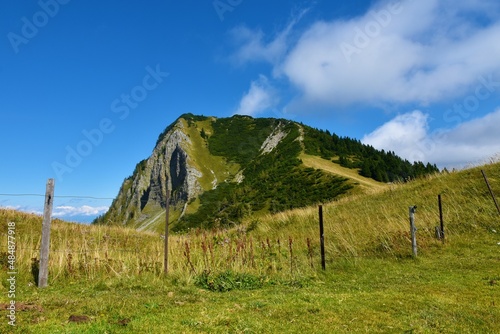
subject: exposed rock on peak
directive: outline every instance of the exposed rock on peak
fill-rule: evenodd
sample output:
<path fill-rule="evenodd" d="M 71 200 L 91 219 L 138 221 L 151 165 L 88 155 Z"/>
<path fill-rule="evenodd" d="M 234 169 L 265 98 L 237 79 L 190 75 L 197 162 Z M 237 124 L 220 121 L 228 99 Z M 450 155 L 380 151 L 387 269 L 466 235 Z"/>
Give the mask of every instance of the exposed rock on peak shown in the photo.
<path fill-rule="evenodd" d="M 116 217 L 122 225 L 134 221 L 136 227 L 140 227 L 148 221 L 153 215 L 149 213 L 165 208 L 167 183 L 171 193 L 170 204 L 176 207 L 182 207 L 190 200 L 197 197 L 202 189 L 197 179 L 203 174 L 190 164 L 190 159 L 186 151 L 192 145 L 192 141 L 184 132 L 185 126 L 180 118 L 157 144 L 150 157 L 138 165 L 132 177 L 126 180 L 117 198 L 113 204 L 117 211 Z M 120 205 L 114 203 L 119 201 Z"/>
<path fill-rule="evenodd" d="M 126 179 L 107 213 L 95 221 L 99 223 L 131 226 L 143 230 L 163 230 L 167 193 L 168 188 L 171 226 L 175 230 L 185 230 L 192 227 L 220 225 L 230 226 L 257 212 L 277 212 L 333 200 L 358 185 L 363 176 L 385 182 L 435 171 L 435 166 L 418 163 L 413 166 L 390 152 L 381 152 L 350 138 L 344 138 L 291 121 L 268 118 L 255 118 L 237 115 L 230 118 L 205 117 L 186 114 L 164 130 L 158 139 L 151 156 L 137 165 L 132 176 Z M 352 169 L 359 171 L 359 176 L 350 180 L 344 176 L 353 174 Z M 348 172 L 339 173 L 339 168 L 345 168 Z"/>
<path fill-rule="evenodd" d="M 263 144 L 262 143 L 261 150 L 262 154 L 266 154 L 272 152 L 277 146 L 281 141 L 284 138 L 288 135 L 288 133 L 284 131 L 284 126 L 282 122 L 280 122 L 276 128 L 273 131 L 266 139 Z"/>

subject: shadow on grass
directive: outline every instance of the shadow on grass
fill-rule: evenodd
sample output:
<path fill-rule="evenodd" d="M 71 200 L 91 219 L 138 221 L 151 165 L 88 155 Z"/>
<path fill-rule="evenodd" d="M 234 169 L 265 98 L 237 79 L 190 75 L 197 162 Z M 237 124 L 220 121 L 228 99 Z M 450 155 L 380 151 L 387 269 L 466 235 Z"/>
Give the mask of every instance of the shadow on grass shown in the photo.
<path fill-rule="evenodd" d="M 37 258 L 32 258 L 31 271 L 34 280 L 36 285 L 38 286 L 39 276 L 39 262 Z"/>

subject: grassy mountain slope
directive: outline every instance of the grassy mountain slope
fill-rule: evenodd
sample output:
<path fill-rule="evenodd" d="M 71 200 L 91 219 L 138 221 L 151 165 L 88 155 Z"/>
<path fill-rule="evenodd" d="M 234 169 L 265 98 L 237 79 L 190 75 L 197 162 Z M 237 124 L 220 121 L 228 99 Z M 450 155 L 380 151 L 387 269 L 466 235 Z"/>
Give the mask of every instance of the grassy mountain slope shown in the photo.
<path fill-rule="evenodd" d="M 325 173 L 320 170 L 304 167 L 298 157 L 301 151 L 301 142 L 297 140 L 299 136 L 299 128 L 295 123 L 271 119 L 253 119 L 249 117 L 234 117 L 230 119 L 222 119 L 214 123 L 214 134 L 208 137 L 208 145 L 212 154 L 225 157 L 228 161 L 240 164 L 243 168 L 241 174 L 245 177 L 239 182 L 230 182 L 222 183 L 215 189 L 206 192 L 200 196 L 201 206 L 197 213 L 185 216 L 175 227 L 181 229 L 200 226 L 209 227 L 220 225 L 225 226 L 236 223 L 255 212 L 275 212 L 332 199 L 344 193 L 352 187 L 346 183 L 347 179 Z M 278 127 L 280 133 L 287 134 L 271 152 L 265 153 L 261 151 L 262 144 Z"/>
<path fill-rule="evenodd" d="M 318 156 L 309 155 L 305 154 L 301 154 L 300 159 L 306 167 L 322 170 L 332 174 L 347 178 L 354 184 L 360 187 L 362 192 L 368 192 L 381 190 L 385 189 L 388 185 L 370 178 L 360 175 L 357 169 L 355 169 L 344 167 L 330 160 L 327 160 Z"/>
<path fill-rule="evenodd" d="M 225 180 L 232 177 L 240 168 L 237 162 L 229 161 L 220 155 L 213 154 L 207 143 L 206 138 L 214 133 L 213 124 L 213 118 L 201 118 L 196 122 L 188 118 L 187 120 L 182 119 L 180 120 L 184 125 L 184 130 L 192 142 L 192 146 L 188 146 L 188 155 L 195 157 L 192 162 L 195 168 L 200 171 L 202 175 L 199 179 L 201 185 L 204 190 L 211 190 L 221 180 Z"/>
<path fill-rule="evenodd" d="M 421 253 L 428 255 L 442 247 L 441 243 L 435 239 L 435 227 L 439 225 L 438 194 L 442 194 L 446 238 L 451 244 L 463 238 L 473 240 L 476 233 L 494 235 L 499 232 L 500 218 L 479 169 L 474 168 L 460 172 L 437 174 L 408 183 L 397 183 L 389 185 L 383 190 L 368 194 L 352 195 L 325 206 L 325 235 L 328 235 L 329 245 L 328 253 L 334 258 L 348 256 L 377 256 L 381 253 L 398 257 L 404 257 L 411 254 L 408 217 L 408 206 L 417 205 L 416 222 Z M 256 221 L 247 221 L 246 226 L 252 225 L 253 230 L 271 238 L 283 237 L 287 235 L 315 235 L 317 228 L 317 207 L 309 207 L 266 216 Z M 494 190 L 500 195 L 500 163 L 484 166 Z"/>
<path fill-rule="evenodd" d="M 500 219 L 479 169 L 484 169 L 495 193 L 500 195 L 500 163 L 458 172 L 438 174 L 405 183 L 396 183 L 374 193 L 353 195 L 325 205 L 326 272 L 320 269 L 317 218 L 317 207 L 305 208 L 249 219 L 238 227 L 208 231 L 194 230 L 187 234 L 170 236 L 170 274 L 163 278 L 163 240 L 156 234 L 115 227 L 75 225 L 54 220 L 51 241 L 49 288 L 40 290 L 33 285 L 32 258 L 38 257 L 41 223 L 40 217 L 0 209 L 2 284 L 7 290 L 7 222 L 15 222 L 18 267 L 16 299 L 19 308 L 16 328 L 10 328 L 5 320 L 0 325 L 0 332 L 38 333 L 147 332 L 257 332 L 261 333 L 286 332 L 342 333 L 348 332 L 399 333 L 496 333 L 500 319 Z M 408 205 L 417 205 L 416 221 L 419 258 L 412 259 L 409 236 Z M 442 194 L 446 237 L 445 244 L 434 238 L 434 228 L 438 223 L 437 194 Z M 89 323 L 78 324 L 67 321 L 70 315 L 87 315 Z M 0 305 L 10 303 L 7 294 L 1 294 Z"/>
<path fill-rule="evenodd" d="M 282 119 L 264 118 L 254 118 L 247 116 L 234 116 L 230 118 L 217 118 L 187 114 L 182 116 L 161 134 L 151 157 L 138 164 L 132 176 L 126 179 L 117 198 L 106 215 L 97 219 L 95 223 L 132 226 L 141 230 L 162 230 L 161 217 L 165 210 L 165 197 L 158 189 L 164 190 L 165 176 L 159 171 L 170 170 L 169 181 L 176 178 L 171 174 L 177 172 L 189 185 L 172 190 L 170 219 L 174 232 L 201 226 L 207 228 L 238 224 L 247 217 L 297 208 L 332 200 L 346 194 L 361 192 L 373 188 L 382 188 L 382 182 L 409 179 L 437 171 L 435 166 L 418 163 L 413 165 L 390 152 L 379 151 L 350 138 L 344 138 L 294 122 Z M 172 166 L 173 156 L 166 156 L 165 148 L 178 145 L 187 158 Z M 200 190 L 197 194 L 187 193 L 187 188 Z M 186 170 L 196 171 L 188 178 Z"/>

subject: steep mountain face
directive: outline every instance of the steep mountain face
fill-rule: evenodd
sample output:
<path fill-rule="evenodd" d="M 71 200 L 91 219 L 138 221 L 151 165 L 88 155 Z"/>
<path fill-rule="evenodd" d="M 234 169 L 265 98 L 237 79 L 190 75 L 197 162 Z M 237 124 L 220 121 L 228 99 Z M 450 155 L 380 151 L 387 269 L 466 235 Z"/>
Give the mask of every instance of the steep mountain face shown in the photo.
<path fill-rule="evenodd" d="M 360 188 L 360 174 L 383 181 L 402 179 L 436 171 L 436 166 L 417 164 L 412 165 L 391 153 L 381 152 L 348 138 L 343 138 L 283 119 L 256 119 L 246 116 L 236 116 L 229 118 L 202 117 L 189 114 L 182 116 L 160 135 L 151 156 L 137 165 L 132 176 L 126 179 L 107 213 L 93 223 L 130 226 L 143 230 L 162 230 L 167 196 L 169 191 L 170 218 L 172 229 L 179 231 L 194 227 L 207 227 L 236 224 L 249 215 L 280 211 L 332 200 L 345 193 Z M 344 177 L 349 173 L 335 172 L 342 170 L 357 174 L 355 178 Z M 373 180 L 363 184 L 378 184 Z M 303 160 L 308 162 L 308 168 Z"/>

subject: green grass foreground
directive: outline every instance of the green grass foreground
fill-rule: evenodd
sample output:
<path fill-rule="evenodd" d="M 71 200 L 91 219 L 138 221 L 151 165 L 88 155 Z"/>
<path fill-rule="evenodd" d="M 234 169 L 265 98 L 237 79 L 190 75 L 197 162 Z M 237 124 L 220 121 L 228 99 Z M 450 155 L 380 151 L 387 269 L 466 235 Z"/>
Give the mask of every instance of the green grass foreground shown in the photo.
<path fill-rule="evenodd" d="M 500 219 L 480 172 L 480 167 L 463 171 L 437 175 L 405 184 L 394 184 L 370 194 L 353 196 L 325 205 L 326 272 L 320 268 L 316 207 L 256 218 L 251 216 L 246 223 L 231 230 L 195 231 L 171 237 L 169 276 L 162 275 L 162 240 L 158 235 L 114 227 L 86 226 L 54 221 L 52 230 L 49 287 L 42 289 L 36 288 L 31 258 L 38 257 L 40 218 L 0 209 L 2 266 L 0 303 L 4 308 L 9 302 L 5 251 L 7 247 L 7 223 L 13 220 L 16 224 L 18 274 L 16 278 L 16 328 L 8 325 L 7 310 L 2 310 L 0 333 L 314 333 L 500 333 Z M 417 204 L 416 220 L 419 249 L 418 257 L 412 259 L 407 206 Z M 446 243 L 434 238 L 434 227 L 438 225 L 437 194 L 443 195 Z M 500 194 L 500 163 L 483 166 L 495 193 Z"/>
<path fill-rule="evenodd" d="M 260 288 L 253 290 L 234 290 L 227 292 L 211 292 L 197 287 L 190 281 L 179 280 L 174 277 L 163 279 L 150 275 L 98 281 L 67 281 L 41 290 L 21 279 L 17 301 L 32 307 L 18 313 L 16 333 L 321 333 L 366 332 L 375 333 L 497 333 L 500 320 L 500 274 L 499 237 L 495 235 L 484 236 L 468 242 L 451 246 L 416 259 L 391 260 L 373 259 L 339 260 L 329 264 L 326 273 L 319 273 L 316 277 L 267 282 Z M 87 315 L 90 319 L 90 323 L 74 323 L 67 321 L 71 315 Z M 4 318 L 0 327 L 2 333 L 11 332 Z"/>

